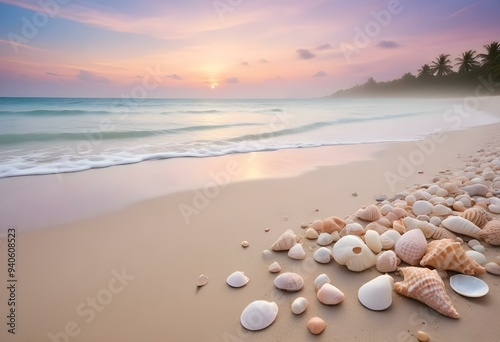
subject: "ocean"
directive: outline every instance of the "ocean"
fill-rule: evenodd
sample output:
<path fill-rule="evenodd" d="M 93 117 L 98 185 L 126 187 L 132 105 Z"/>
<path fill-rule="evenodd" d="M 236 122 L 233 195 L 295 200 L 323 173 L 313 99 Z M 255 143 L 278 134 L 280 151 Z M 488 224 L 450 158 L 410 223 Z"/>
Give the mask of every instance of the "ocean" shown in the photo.
<path fill-rule="evenodd" d="M 18 176 L 71 172 L 140 162 L 154 159 L 221 156 L 225 154 L 337 145 L 417 140 L 437 131 L 446 131 L 499 122 L 500 118 L 490 113 L 478 110 L 478 99 L 437 98 L 431 99 L 288 99 L 267 100 L 171 99 L 153 99 L 31 98 L 0 98 L 0 178 Z"/>

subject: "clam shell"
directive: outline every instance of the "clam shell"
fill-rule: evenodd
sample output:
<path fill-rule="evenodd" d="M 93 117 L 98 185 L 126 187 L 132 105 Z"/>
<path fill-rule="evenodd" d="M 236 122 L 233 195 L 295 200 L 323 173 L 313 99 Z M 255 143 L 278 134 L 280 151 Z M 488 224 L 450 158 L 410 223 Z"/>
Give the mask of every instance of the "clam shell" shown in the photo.
<path fill-rule="evenodd" d="M 383 205 L 380 209 L 380 211 L 382 215 L 386 215 L 390 212 L 391 212 L 393 208 L 390 204 L 387 204 Z"/>
<path fill-rule="evenodd" d="M 387 275 L 382 275 L 375 278 L 361 286 L 358 292 L 358 298 L 362 305 L 371 310 L 379 311 L 387 309 L 392 303 L 392 296 L 394 281 L 392 277 L 386 274 Z"/>
<path fill-rule="evenodd" d="M 244 273 L 240 271 L 236 271 L 227 277 L 226 281 L 228 285 L 235 288 L 239 288 L 244 286 L 248 283 L 249 279 Z"/>
<path fill-rule="evenodd" d="M 412 210 L 413 212 L 416 216 L 421 215 L 426 215 L 431 214 L 433 209 L 433 205 L 429 202 L 425 200 L 417 200 L 412 206 Z"/>
<path fill-rule="evenodd" d="M 379 272 L 384 273 L 395 272 L 399 264 L 399 261 L 397 256 L 395 252 L 391 250 L 387 251 L 385 251 L 378 255 L 376 264 L 376 268 Z"/>
<path fill-rule="evenodd" d="M 331 244 L 334 242 L 334 238 L 331 234 L 327 233 L 321 233 L 318 238 L 317 240 L 317 244 L 321 246 L 326 246 Z"/>
<path fill-rule="evenodd" d="M 289 292 L 293 292 L 301 290 L 303 288 L 304 282 L 303 278 L 299 275 L 295 273 L 290 272 L 286 272 L 276 277 L 274 281 L 274 285 L 279 289 L 284 290 Z"/>
<path fill-rule="evenodd" d="M 303 297 L 298 297 L 292 302 L 291 307 L 292 312 L 297 315 L 301 314 L 307 309 L 308 305 L 309 304 L 307 299 Z"/>
<path fill-rule="evenodd" d="M 282 269 L 281 265 L 277 262 L 273 262 L 268 268 L 271 273 L 277 273 L 281 271 Z"/>
<path fill-rule="evenodd" d="M 367 230 L 364 236 L 364 237 L 366 245 L 375 253 L 379 253 L 382 249 L 382 245 L 380 240 L 380 236 L 376 231 L 372 230 Z"/>
<path fill-rule="evenodd" d="M 267 327 L 273 323 L 277 316 L 278 312 L 278 305 L 274 302 L 269 302 L 262 300 L 258 300 L 249 304 L 243 311 L 240 317 L 240 322 L 245 329 L 253 331 L 261 330 Z"/>
<path fill-rule="evenodd" d="M 376 233 L 381 234 L 388 230 L 389 228 L 381 224 L 377 221 L 373 222 L 368 223 L 365 228 L 366 233 L 368 230 L 372 230 L 378 232 Z"/>
<path fill-rule="evenodd" d="M 453 232 L 469 236 L 479 240 L 480 237 L 481 229 L 471 222 L 462 217 L 456 216 L 451 216 L 442 221 L 442 225 Z"/>
<path fill-rule="evenodd" d="M 326 324 L 324 320 L 318 317 L 312 317 L 307 323 L 307 327 L 310 332 L 315 335 L 321 334 L 324 330 L 326 328 Z"/>
<path fill-rule="evenodd" d="M 496 246 L 500 246 L 500 220 L 493 220 L 488 222 L 487 222 L 480 233 L 480 237 L 486 242 L 491 245 Z"/>
<path fill-rule="evenodd" d="M 288 252 L 288 256 L 293 259 L 300 260 L 304 259 L 306 256 L 306 254 L 301 244 L 297 244 L 290 248 Z"/>
<path fill-rule="evenodd" d="M 489 211 L 492 213 L 496 214 L 500 214 L 500 206 L 499 206 L 495 204 L 490 204 L 488 207 Z"/>
<path fill-rule="evenodd" d="M 427 242 L 425 237 L 421 230 L 417 229 L 409 231 L 402 235 L 400 239 L 396 242 L 395 247 L 395 251 L 398 257 L 403 261 L 411 265 L 417 265 L 420 260 L 424 255 L 426 251 L 427 247 Z"/>
<path fill-rule="evenodd" d="M 464 296 L 469 297 L 481 297 L 487 294 L 489 290 L 489 288 L 487 284 L 479 278 L 467 275 L 460 274 L 450 277 L 450 285 L 453 290 L 458 293 Z"/>
<path fill-rule="evenodd" d="M 319 290 L 324 284 L 329 283 L 331 282 L 330 278 L 325 274 L 320 274 L 314 281 L 314 283 L 316 290 Z"/>
<path fill-rule="evenodd" d="M 297 237 L 295 233 L 291 230 L 288 230 L 280 236 L 273 244 L 271 247 L 274 251 L 287 251 L 297 243 Z"/>
<path fill-rule="evenodd" d="M 346 225 L 343 230 L 345 233 L 345 235 L 353 235 L 360 236 L 364 234 L 365 232 L 364 228 L 358 223 L 350 223 Z"/>
<path fill-rule="evenodd" d="M 333 248 L 333 258 L 341 265 L 346 265 L 349 270 L 356 272 L 362 271 L 375 265 L 376 261 L 376 256 L 359 237 L 352 235 L 348 235 L 343 237 L 338 241 L 335 244 Z"/>
<path fill-rule="evenodd" d="M 488 273 L 495 275 L 500 275 L 500 265 L 494 262 L 490 262 L 485 265 L 485 268 Z"/>
<path fill-rule="evenodd" d="M 305 236 L 307 239 L 314 240 L 318 238 L 318 233 L 315 229 L 311 228 L 308 228 L 306 231 Z"/>
<path fill-rule="evenodd" d="M 324 264 L 329 263 L 332 259 L 333 257 L 332 252 L 329 248 L 325 247 L 321 247 L 315 251 L 313 255 L 313 259 L 319 263 L 323 263 Z"/>
<path fill-rule="evenodd" d="M 369 205 L 358 210 L 355 215 L 360 219 L 366 221 L 375 221 L 381 218 L 383 216 L 377 206 L 373 205 Z"/>
<path fill-rule="evenodd" d="M 383 249 L 385 250 L 393 248 L 396 242 L 401 236 L 401 235 L 398 231 L 391 229 L 385 232 L 386 233 L 381 234 L 380 239 L 382 246 Z"/>
<path fill-rule="evenodd" d="M 340 303 L 344 300 L 345 296 L 339 289 L 332 285 L 328 283 L 325 283 L 320 289 L 317 293 L 317 299 L 322 303 L 326 305 L 336 305 Z"/>

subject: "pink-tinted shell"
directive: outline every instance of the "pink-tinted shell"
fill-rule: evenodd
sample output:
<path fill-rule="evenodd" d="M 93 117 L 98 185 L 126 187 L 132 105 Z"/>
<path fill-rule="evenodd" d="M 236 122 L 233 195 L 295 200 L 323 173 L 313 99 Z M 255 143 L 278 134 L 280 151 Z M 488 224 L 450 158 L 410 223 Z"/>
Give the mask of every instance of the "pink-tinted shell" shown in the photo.
<path fill-rule="evenodd" d="M 378 257 L 377 257 L 376 268 L 379 272 L 384 273 L 392 272 L 396 271 L 397 268 L 400 261 L 399 261 L 397 256 L 395 252 L 391 250 L 382 252 Z"/>
<path fill-rule="evenodd" d="M 356 216 L 362 220 L 367 221 L 375 221 L 381 218 L 382 216 L 378 207 L 372 204 L 366 207 L 364 207 L 360 209 L 356 212 Z"/>
<path fill-rule="evenodd" d="M 414 229 L 409 231 L 402 235 L 400 239 L 396 242 L 395 247 L 395 251 L 398 257 L 403 261 L 411 265 L 417 265 L 426 252 L 427 246 L 427 242 L 425 237 L 422 231 L 418 229 Z"/>

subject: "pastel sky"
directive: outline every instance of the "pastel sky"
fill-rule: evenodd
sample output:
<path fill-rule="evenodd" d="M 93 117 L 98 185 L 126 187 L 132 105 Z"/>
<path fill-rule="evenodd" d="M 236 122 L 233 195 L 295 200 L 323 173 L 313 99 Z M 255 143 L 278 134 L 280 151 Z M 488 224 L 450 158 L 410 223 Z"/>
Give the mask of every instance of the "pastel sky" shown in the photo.
<path fill-rule="evenodd" d="M 415 73 L 422 64 L 431 62 L 439 53 L 449 53 L 453 59 L 469 48 L 483 52 L 483 45 L 500 40 L 500 0 L 467 1 L 463 0 L 373 0 L 359 1 L 337 0 L 120 0 L 0 0 L 0 96 L 123 97 L 199 97 L 246 98 L 321 97 L 365 81 L 369 76 L 381 81 L 399 77 L 406 72 Z"/>

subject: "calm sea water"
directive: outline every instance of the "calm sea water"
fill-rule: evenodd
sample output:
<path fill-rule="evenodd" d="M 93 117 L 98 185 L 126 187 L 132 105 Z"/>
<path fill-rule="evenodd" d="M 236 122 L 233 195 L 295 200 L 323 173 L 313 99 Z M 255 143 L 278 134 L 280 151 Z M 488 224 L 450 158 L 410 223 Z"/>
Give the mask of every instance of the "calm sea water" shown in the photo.
<path fill-rule="evenodd" d="M 205 157 L 236 153 L 342 144 L 352 144 L 412 140 L 419 139 L 437 130 L 448 130 L 488 124 L 500 121 L 498 117 L 486 112 L 475 111 L 459 122 L 449 113 L 454 104 L 464 102 L 460 99 L 339 99 L 303 100 L 218 100 L 196 99 L 156 99 L 134 100 L 112 99 L 46 98 L 0 98 L 0 178 L 4 177 L 78 171 L 156 159 L 186 157 Z"/>

